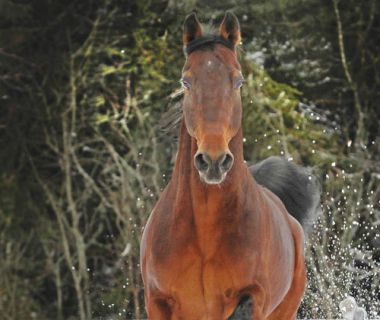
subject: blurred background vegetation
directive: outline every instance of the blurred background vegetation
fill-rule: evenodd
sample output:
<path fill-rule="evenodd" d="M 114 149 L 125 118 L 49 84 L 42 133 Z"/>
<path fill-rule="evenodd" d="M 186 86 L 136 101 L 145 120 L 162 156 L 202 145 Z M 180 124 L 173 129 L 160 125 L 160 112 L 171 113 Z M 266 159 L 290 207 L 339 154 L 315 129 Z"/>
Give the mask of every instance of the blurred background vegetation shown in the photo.
<path fill-rule="evenodd" d="M 240 18 L 243 42 L 239 55 L 247 82 L 242 91 L 244 106 L 245 155 L 247 162 L 253 163 L 271 155 L 282 155 L 288 159 L 312 168 L 323 184 L 322 214 L 308 243 L 307 256 L 309 282 L 304 301 L 299 313 L 299 318 L 339 318 L 339 301 L 348 295 L 354 296 L 373 318 L 380 313 L 380 150 L 379 146 L 380 92 L 380 5 L 378 1 L 334 0 L 225 0 L 213 1 L 191 0 L 85 0 L 81 1 L 65 0 L 0 0 L 0 314 L 2 319 L 144 319 L 143 289 L 139 271 L 139 241 L 143 225 L 160 193 L 170 177 L 176 150 L 176 118 L 181 106 L 181 96 L 172 94 L 178 89 L 184 57 L 182 51 L 181 30 L 184 16 L 196 8 L 202 21 L 218 25 L 226 10 L 232 10 Z"/>

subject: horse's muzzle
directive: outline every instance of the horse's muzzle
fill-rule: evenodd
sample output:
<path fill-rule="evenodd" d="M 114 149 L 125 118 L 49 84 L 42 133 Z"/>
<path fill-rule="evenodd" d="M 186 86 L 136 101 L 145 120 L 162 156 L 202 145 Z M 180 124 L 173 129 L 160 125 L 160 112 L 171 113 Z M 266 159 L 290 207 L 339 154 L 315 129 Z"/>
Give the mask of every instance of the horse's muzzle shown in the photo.
<path fill-rule="evenodd" d="M 225 178 L 227 173 L 232 167 L 234 160 L 233 155 L 229 152 L 223 153 L 214 159 L 210 157 L 207 153 L 197 152 L 194 158 L 194 164 L 196 168 L 199 172 L 201 178 L 205 183 L 210 184 L 220 184 Z"/>

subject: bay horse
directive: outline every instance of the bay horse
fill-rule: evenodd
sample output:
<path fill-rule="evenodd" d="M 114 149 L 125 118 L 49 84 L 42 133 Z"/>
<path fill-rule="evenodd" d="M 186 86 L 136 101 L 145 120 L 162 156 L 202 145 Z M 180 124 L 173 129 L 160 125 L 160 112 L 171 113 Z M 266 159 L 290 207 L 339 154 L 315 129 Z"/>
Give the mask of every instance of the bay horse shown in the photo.
<path fill-rule="evenodd" d="M 308 228 L 316 214 L 319 200 L 319 188 L 316 179 L 304 169 L 278 157 L 271 157 L 250 168 L 246 164 L 243 157 L 242 106 L 240 91 L 243 81 L 240 64 L 237 59 L 236 48 L 240 41 L 240 25 L 235 15 L 227 12 L 216 34 L 204 34 L 202 26 L 194 13 L 187 17 L 184 24 L 183 41 L 186 59 L 181 80 L 184 88 L 183 115 L 180 129 L 179 146 L 172 177 L 159 199 L 150 216 L 144 230 L 141 243 L 141 265 L 147 314 L 151 320 L 204 320 L 243 319 L 237 314 L 239 304 L 249 299 L 250 319 L 261 320 L 280 320 L 295 319 L 305 289 L 306 277 L 304 258 L 304 229 Z"/>

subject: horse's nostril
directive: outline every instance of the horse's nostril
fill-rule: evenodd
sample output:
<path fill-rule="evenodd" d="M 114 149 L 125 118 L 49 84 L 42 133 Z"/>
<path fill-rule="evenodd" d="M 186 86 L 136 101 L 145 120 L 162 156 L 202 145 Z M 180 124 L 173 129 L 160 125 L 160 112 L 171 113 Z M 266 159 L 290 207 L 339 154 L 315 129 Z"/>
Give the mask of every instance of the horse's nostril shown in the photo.
<path fill-rule="evenodd" d="M 209 167 L 209 163 L 208 158 L 207 156 L 201 153 L 200 153 L 196 155 L 194 160 L 196 168 L 200 171 L 202 172 L 207 171 Z"/>
<path fill-rule="evenodd" d="M 227 171 L 231 169 L 234 159 L 231 153 L 226 153 L 221 160 L 219 165 L 222 171 L 226 172 Z"/>
<path fill-rule="evenodd" d="M 217 160 L 213 160 L 205 153 L 199 153 L 195 155 L 194 160 L 195 167 L 196 167 L 198 171 L 202 172 L 217 173 L 222 173 L 226 172 L 230 170 L 233 164 L 234 160 L 233 155 L 230 153 L 226 153 L 220 156 Z"/>

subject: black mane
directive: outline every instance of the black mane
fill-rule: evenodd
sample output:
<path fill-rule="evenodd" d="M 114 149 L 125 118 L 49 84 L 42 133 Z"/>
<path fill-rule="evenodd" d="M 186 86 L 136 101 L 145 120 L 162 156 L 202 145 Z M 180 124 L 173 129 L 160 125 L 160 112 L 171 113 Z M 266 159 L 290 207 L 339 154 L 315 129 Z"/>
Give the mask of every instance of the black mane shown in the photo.
<path fill-rule="evenodd" d="M 231 42 L 218 35 L 214 35 L 210 34 L 211 35 L 206 35 L 196 39 L 188 43 L 187 45 L 184 49 L 186 55 L 190 54 L 196 50 L 207 49 L 211 48 L 212 49 L 214 48 L 216 44 L 220 44 L 232 50 L 234 50 L 234 44 Z"/>

